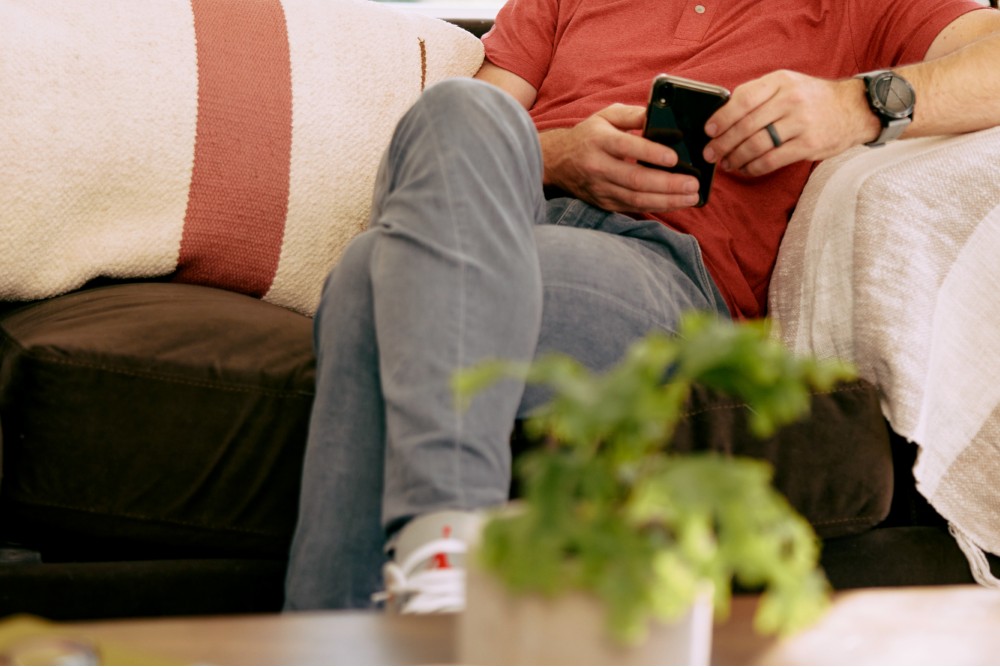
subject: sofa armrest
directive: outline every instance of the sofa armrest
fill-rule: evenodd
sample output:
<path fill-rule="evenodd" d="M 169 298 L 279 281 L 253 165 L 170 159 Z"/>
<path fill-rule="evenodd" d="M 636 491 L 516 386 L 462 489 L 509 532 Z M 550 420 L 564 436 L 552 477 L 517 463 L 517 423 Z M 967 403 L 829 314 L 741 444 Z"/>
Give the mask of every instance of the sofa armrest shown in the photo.
<path fill-rule="evenodd" d="M 996 433 L 1000 432 L 1000 354 L 1000 301 L 996 297 L 1000 281 L 1000 127 L 962 135 L 900 141 L 875 150 L 859 147 L 820 165 L 809 180 L 783 240 L 770 291 L 771 314 L 785 343 L 797 352 L 854 361 L 861 377 L 876 385 L 882 396 L 882 409 L 896 433 L 921 447 L 914 471 L 918 489 L 944 518 L 975 562 L 981 550 L 1000 554 L 1000 464 L 995 455 Z"/>

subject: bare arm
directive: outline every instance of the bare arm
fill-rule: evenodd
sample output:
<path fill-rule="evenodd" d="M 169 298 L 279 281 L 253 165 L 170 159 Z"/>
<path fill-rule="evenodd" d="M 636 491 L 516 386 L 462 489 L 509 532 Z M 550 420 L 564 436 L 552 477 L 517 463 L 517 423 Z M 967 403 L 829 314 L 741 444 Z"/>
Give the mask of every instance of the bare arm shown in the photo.
<path fill-rule="evenodd" d="M 645 120 L 645 108 L 616 104 L 605 108 L 573 127 L 548 130 L 539 134 L 543 157 L 545 184 L 556 186 L 592 204 L 611 211 L 666 211 L 694 205 L 698 200 L 696 179 L 642 166 L 637 161 L 643 161 L 668 166 L 676 165 L 677 155 L 671 150 L 637 135 Z M 524 79 L 487 61 L 475 77 L 493 84 L 510 94 L 528 110 L 533 105 L 537 95 L 536 89 Z"/>
<path fill-rule="evenodd" d="M 928 51 L 927 61 L 897 70 L 915 87 L 917 103 L 913 121 L 904 136 L 920 136 L 957 133 L 978 130 L 1000 124 L 1000 11 L 976 11 L 964 15 L 947 26 L 937 37 Z"/>
<path fill-rule="evenodd" d="M 874 139 L 880 132 L 880 123 L 868 107 L 862 82 L 855 79 L 832 81 L 781 70 L 737 87 L 730 102 L 711 118 L 705 129 L 715 138 L 706 149 L 706 159 L 720 161 L 724 168 L 738 169 L 750 175 L 760 175 L 799 160 L 820 160 Z M 925 61 L 896 70 L 914 86 L 917 100 L 913 120 L 904 135 L 908 137 L 967 132 L 1000 124 L 1000 12 L 984 10 L 967 13 L 947 26 L 932 43 Z M 775 148 L 764 126 L 772 123 L 784 143 Z"/>
<path fill-rule="evenodd" d="M 534 103 L 537 93 L 536 89 L 525 79 L 486 60 L 474 77 L 487 82 L 500 88 L 512 96 L 526 109 L 530 109 Z"/>

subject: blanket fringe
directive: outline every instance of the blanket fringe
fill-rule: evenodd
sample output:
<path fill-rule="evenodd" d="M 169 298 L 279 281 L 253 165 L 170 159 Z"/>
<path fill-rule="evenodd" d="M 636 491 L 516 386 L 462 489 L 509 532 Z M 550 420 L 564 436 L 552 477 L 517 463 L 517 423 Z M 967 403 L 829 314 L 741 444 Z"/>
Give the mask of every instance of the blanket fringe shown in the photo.
<path fill-rule="evenodd" d="M 971 571 L 976 582 L 986 587 L 1000 589 L 1000 580 L 992 572 L 984 551 L 965 533 L 953 524 L 949 522 L 949 531 L 956 540 L 959 546 L 968 559 Z"/>

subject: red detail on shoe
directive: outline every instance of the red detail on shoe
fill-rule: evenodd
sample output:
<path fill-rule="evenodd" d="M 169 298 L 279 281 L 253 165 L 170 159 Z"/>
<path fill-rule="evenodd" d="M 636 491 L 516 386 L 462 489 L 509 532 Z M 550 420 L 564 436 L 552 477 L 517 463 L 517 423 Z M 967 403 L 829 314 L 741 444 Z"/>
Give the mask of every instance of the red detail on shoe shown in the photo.
<path fill-rule="evenodd" d="M 447 554 L 441 553 L 437 553 L 433 558 L 434 565 L 435 569 L 449 569 L 451 566 Z M 442 532 L 445 539 L 449 538 L 451 534 L 451 527 L 446 525 L 443 528 Z"/>

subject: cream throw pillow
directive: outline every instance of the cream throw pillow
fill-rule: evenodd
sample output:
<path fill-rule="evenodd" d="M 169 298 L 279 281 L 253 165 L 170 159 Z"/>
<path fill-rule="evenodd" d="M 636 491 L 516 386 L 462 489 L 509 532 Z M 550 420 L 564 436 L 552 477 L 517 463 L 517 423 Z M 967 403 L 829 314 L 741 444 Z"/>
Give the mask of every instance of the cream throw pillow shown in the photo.
<path fill-rule="evenodd" d="M 175 279 L 244 292 L 310 315 L 315 310 L 324 278 L 350 239 L 366 226 L 375 171 L 397 120 L 428 85 L 448 77 L 474 75 L 483 59 L 480 40 L 448 23 L 361 0 L 0 0 L 0 236 L 1 242 L 0 300 L 30 300 L 67 292 L 98 276 L 124 278 L 175 275 Z"/>

